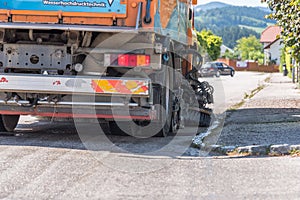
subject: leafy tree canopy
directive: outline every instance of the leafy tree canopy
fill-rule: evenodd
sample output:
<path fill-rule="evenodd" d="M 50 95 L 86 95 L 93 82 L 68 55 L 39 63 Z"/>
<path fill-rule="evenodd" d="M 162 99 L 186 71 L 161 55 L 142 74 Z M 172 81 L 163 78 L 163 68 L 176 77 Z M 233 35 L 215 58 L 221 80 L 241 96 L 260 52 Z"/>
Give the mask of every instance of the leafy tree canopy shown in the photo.
<path fill-rule="evenodd" d="M 286 46 L 291 48 L 292 50 L 293 55 L 298 62 L 300 62 L 300 7 L 300 0 L 262 0 L 268 2 L 269 6 L 273 11 L 273 12 L 269 17 L 276 20 L 278 24 L 278 25 L 282 27 L 282 33 L 281 37 L 282 37 Z"/>
<path fill-rule="evenodd" d="M 253 60 L 262 61 L 260 60 L 264 58 L 264 55 L 262 51 L 263 47 L 259 40 L 254 36 L 249 36 L 251 37 L 244 37 L 238 40 L 237 42 L 236 51 L 238 51 L 239 52 L 242 59 L 243 60 Z"/>
<path fill-rule="evenodd" d="M 214 35 L 211 31 L 203 30 L 201 32 L 197 32 L 197 38 L 199 42 L 201 47 L 205 50 L 206 50 L 208 54 L 212 60 L 217 60 L 215 59 L 219 58 L 221 50 L 221 46 L 223 42 L 221 37 Z"/>
<path fill-rule="evenodd" d="M 226 50 L 223 56 L 225 58 L 237 60 L 239 57 L 239 55 L 237 51 L 231 52 L 227 49 Z"/>

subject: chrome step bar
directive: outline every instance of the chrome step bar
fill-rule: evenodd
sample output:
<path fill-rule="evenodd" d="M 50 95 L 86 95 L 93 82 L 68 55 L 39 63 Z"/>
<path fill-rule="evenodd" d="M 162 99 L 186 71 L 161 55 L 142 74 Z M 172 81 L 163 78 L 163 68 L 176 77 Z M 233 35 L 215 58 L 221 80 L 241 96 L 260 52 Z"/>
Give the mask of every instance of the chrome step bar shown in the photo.
<path fill-rule="evenodd" d="M 75 106 L 99 106 L 118 107 L 126 106 L 133 107 L 137 107 L 140 106 L 136 103 L 127 103 L 129 104 L 123 103 L 105 102 L 55 102 L 41 101 L 37 101 L 37 105 L 56 105 Z M 22 100 L 18 101 L 10 100 L 8 101 L 0 100 L 0 104 L 8 104 L 13 105 L 11 104 L 20 105 L 28 105 L 31 103 L 28 101 Z"/>
<path fill-rule="evenodd" d="M 18 101 L 10 100 L 8 101 L 0 100 L 0 104 L 15 104 L 19 105 L 30 104 L 30 102 L 28 101 L 22 100 Z"/>
<path fill-rule="evenodd" d="M 43 30 L 54 30 L 75 31 L 96 32 L 108 32 L 119 33 L 124 32 L 128 33 L 128 32 L 132 33 L 136 33 L 139 31 L 134 27 L 128 27 L 108 26 L 88 25 L 78 25 L 58 24 L 48 24 L 28 23 L 19 23 L 15 22 L 13 23 L 7 22 L 9 23 L 0 23 L 0 29 L 22 29 Z"/>

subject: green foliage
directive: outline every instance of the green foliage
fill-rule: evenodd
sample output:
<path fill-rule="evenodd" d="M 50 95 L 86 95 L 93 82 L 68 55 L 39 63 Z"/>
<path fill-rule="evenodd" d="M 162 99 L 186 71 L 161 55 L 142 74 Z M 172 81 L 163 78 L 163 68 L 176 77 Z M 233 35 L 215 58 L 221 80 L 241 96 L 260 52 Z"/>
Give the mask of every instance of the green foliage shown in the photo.
<path fill-rule="evenodd" d="M 216 60 L 220 55 L 221 50 L 221 46 L 223 42 L 221 37 L 215 35 L 210 31 L 204 30 L 200 32 L 197 32 L 197 38 L 200 44 L 200 46 L 204 48 L 204 51 L 205 49 L 212 60 Z"/>
<path fill-rule="evenodd" d="M 287 63 L 286 62 L 286 47 L 284 47 L 279 51 L 281 51 L 280 56 L 280 69 L 279 67 L 280 72 L 283 72 L 283 64 Z"/>
<path fill-rule="evenodd" d="M 246 28 L 252 30 L 253 30 L 258 33 L 261 33 L 266 29 L 261 27 L 256 27 L 241 25 L 238 26 L 242 28 Z"/>
<path fill-rule="evenodd" d="M 222 37 L 224 44 L 230 48 L 234 48 L 236 45 L 236 41 L 241 38 L 243 37 L 247 37 L 251 35 L 255 35 L 258 39 L 260 36 L 260 35 L 254 31 L 246 28 L 241 28 L 237 26 L 229 26 L 231 27 L 216 28 L 214 33 L 217 35 Z"/>
<path fill-rule="evenodd" d="M 231 52 L 227 49 L 224 54 L 223 57 L 226 58 L 230 59 L 237 60 L 239 56 L 239 53 L 235 51 L 236 52 L 231 53 L 233 52 Z"/>
<path fill-rule="evenodd" d="M 243 37 L 250 37 L 248 36 L 253 35 L 260 39 L 260 34 L 252 29 L 261 30 L 267 27 L 269 23 L 275 23 L 275 20 L 265 19 L 265 15 L 269 14 L 271 12 L 267 12 L 258 8 L 246 7 L 228 6 L 223 8 L 218 8 L 206 10 L 199 10 L 195 12 L 195 28 L 199 31 L 204 30 L 202 29 L 211 30 L 215 34 L 223 38 L 223 44 L 230 48 L 234 48 L 237 40 Z M 252 28 L 246 28 L 250 26 Z"/>
<path fill-rule="evenodd" d="M 263 47 L 259 40 L 254 36 L 250 36 L 248 37 L 244 37 L 238 40 L 237 42 L 236 51 L 240 52 L 240 57 L 241 55 L 242 60 L 255 60 L 261 62 L 259 63 L 263 62 L 264 56 L 263 51 Z"/>
<path fill-rule="evenodd" d="M 300 13 L 300 0 L 266 0 L 268 3 L 270 8 L 272 8 L 274 12 L 273 13 L 269 15 L 269 18 L 275 19 L 277 21 L 278 25 L 282 27 L 282 32 L 281 36 L 283 39 L 286 46 L 287 47 L 291 47 L 293 56 L 299 63 L 300 59 L 300 23 L 299 19 Z"/>

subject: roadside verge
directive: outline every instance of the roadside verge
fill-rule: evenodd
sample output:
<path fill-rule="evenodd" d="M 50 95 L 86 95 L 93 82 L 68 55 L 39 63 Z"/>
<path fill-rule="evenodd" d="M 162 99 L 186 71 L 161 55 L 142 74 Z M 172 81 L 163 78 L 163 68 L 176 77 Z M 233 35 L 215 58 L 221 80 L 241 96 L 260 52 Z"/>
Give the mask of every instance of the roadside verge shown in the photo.
<path fill-rule="evenodd" d="M 239 103 L 230 108 L 226 117 L 225 125 L 219 138 L 217 144 L 205 143 L 205 139 L 194 139 L 193 147 L 205 151 L 209 151 L 214 154 L 227 155 L 290 155 L 300 155 L 300 138 L 299 134 L 300 126 L 300 93 L 287 77 L 284 77 L 280 74 L 273 74 L 271 78 L 266 80 L 249 94 L 245 94 L 244 99 Z"/>

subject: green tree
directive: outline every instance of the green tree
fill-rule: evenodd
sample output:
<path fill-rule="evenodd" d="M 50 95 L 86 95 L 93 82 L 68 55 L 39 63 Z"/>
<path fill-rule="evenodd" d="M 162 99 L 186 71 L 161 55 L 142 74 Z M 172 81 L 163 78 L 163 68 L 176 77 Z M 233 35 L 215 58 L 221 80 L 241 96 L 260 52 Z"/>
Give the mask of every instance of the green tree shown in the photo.
<path fill-rule="evenodd" d="M 201 47 L 205 50 L 206 50 L 208 54 L 212 60 L 217 60 L 215 59 L 219 58 L 221 50 L 221 46 L 223 42 L 221 37 L 214 35 L 211 31 L 203 30 L 201 32 L 197 32 L 197 38 L 199 42 Z"/>
<path fill-rule="evenodd" d="M 225 58 L 237 60 L 239 56 L 238 53 L 239 52 L 231 52 L 227 49 L 226 48 L 224 55 Z"/>
<path fill-rule="evenodd" d="M 300 23 L 299 19 L 300 13 L 300 0 L 261 0 L 268 2 L 269 6 L 273 11 L 273 13 L 269 15 L 269 18 L 275 19 L 276 20 L 278 25 L 282 27 L 282 32 L 281 36 L 283 39 L 286 47 L 290 47 L 292 50 L 292 54 L 295 59 L 299 62 L 300 62 Z"/>
<path fill-rule="evenodd" d="M 242 60 L 254 60 L 259 61 L 263 60 L 264 56 L 263 52 L 262 51 L 263 47 L 259 40 L 254 36 L 250 36 L 248 37 L 244 37 L 238 40 L 237 42 L 236 51 L 240 52 L 240 57 L 241 55 Z"/>

